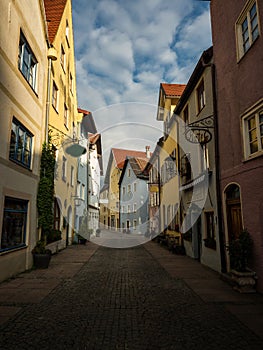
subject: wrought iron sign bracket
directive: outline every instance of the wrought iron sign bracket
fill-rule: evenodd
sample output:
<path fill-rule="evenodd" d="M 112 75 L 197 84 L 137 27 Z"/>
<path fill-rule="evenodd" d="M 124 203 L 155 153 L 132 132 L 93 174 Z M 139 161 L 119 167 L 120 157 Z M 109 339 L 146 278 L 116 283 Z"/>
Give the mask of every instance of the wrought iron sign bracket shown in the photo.
<path fill-rule="evenodd" d="M 200 143 L 202 147 L 202 145 L 206 144 L 212 140 L 212 134 L 210 130 L 210 129 L 214 129 L 214 117 L 215 116 L 211 115 L 209 116 L 204 118 L 190 124 L 186 125 L 185 132 L 185 136 L 188 141 L 192 143 Z"/>

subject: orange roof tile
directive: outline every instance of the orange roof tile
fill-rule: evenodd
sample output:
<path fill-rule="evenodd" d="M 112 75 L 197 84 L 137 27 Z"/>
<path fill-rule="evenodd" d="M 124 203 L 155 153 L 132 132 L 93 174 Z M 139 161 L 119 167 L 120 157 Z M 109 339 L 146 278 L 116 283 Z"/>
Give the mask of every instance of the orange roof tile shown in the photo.
<path fill-rule="evenodd" d="M 186 86 L 185 84 L 173 84 L 161 83 L 161 85 L 163 89 L 166 96 L 181 96 Z"/>
<path fill-rule="evenodd" d="M 53 43 L 55 37 L 59 26 L 61 21 L 62 16 L 65 8 L 65 6 L 68 0 L 44 0 L 45 11 L 46 13 L 46 17 L 48 28 L 49 42 Z"/>
<path fill-rule="evenodd" d="M 116 164 L 119 169 L 122 169 L 124 165 L 126 157 L 128 156 L 132 157 L 145 158 L 146 156 L 146 152 L 141 151 L 129 150 L 124 149 L 112 148 L 112 152 L 115 159 Z"/>
<path fill-rule="evenodd" d="M 78 112 L 80 113 L 87 114 L 91 114 L 91 112 L 80 108 L 78 108 Z"/>

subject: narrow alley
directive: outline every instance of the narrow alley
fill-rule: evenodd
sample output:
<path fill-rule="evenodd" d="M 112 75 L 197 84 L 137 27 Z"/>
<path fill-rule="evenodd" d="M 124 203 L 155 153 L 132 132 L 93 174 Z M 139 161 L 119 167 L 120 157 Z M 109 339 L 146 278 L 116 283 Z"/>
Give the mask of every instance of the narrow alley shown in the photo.
<path fill-rule="evenodd" d="M 220 279 L 218 274 L 186 256 L 173 255 L 164 248 L 153 242 L 128 249 L 111 249 L 88 242 L 86 246 L 74 245 L 53 256 L 49 268 L 45 270 L 34 270 L 21 274 L 16 278 L 0 284 L 0 349 L 7 349 L 119 349 L 233 349 L 263 349 L 263 297 L 259 294 L 244 295 L 236 292 L 225 282 Z"/>

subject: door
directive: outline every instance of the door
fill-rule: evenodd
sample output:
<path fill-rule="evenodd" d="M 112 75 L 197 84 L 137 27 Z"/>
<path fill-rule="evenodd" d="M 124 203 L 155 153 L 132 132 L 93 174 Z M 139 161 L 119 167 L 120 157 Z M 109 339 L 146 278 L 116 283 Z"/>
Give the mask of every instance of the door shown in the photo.
<path fill-rule="evenodd" d="M 242 223 L 241 206 L 240 202 L 238 203 L 229 203 L 227 204 L 228 228 L 229 240 L 233 240 L 237 238 L 242 230 Z"/>
<path fill-rule="evenodd" d="M 235 239 L 238 238 L 238 237 L 242 230 L 243 225 L 242 224 L 242 215 L 240 197 L 240 190 L 239 186 L 235 184 L 232 184 L 226 188 L 226 205 L 227 217 L 228 239 L 230 241 Z"/>

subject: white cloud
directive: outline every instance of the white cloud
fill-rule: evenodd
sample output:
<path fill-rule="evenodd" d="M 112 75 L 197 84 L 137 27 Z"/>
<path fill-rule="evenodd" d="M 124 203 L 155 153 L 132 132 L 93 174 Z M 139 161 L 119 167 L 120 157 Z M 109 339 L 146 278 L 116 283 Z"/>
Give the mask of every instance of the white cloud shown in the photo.
<path fill-rule="evenodd" d="M 156 111 L 158 100 L 159 86 L 160 82 L 186 83 L 202 51 L 210 46 L 211 40 L 209 12 L 204 2 L 192 0 L 181 0 L 165 2 L 161 0 L 138 1 L 102 0 L 75 0 L 72 2 L 73 8 L 73 15 L 78 96 L 79 106 L 94 112 L 95 120 L 98 130 L 129 121 L 144 121 L 161 129 L 162 125 L 156 122 L 156 113 L 140 112 L 138 108 L 124 109 L 115 108 L 116 106 L 131 101 L 147 103 L 151 105 L 151 109 Z M 102 138 L 103 143 L 114 144 L 119 135 L 113 132 L 106 134 L 107 140 Z M 146 137 L 145 132 L 156 138 L 156 134 L 147 129 L 142 134 L 138 133 L 140 137 Z M 128 142 L 129 136 L 128 128 L 124 128 L 121 133 Z M 116 104 L 109 112 L 105 106 Z"/>

